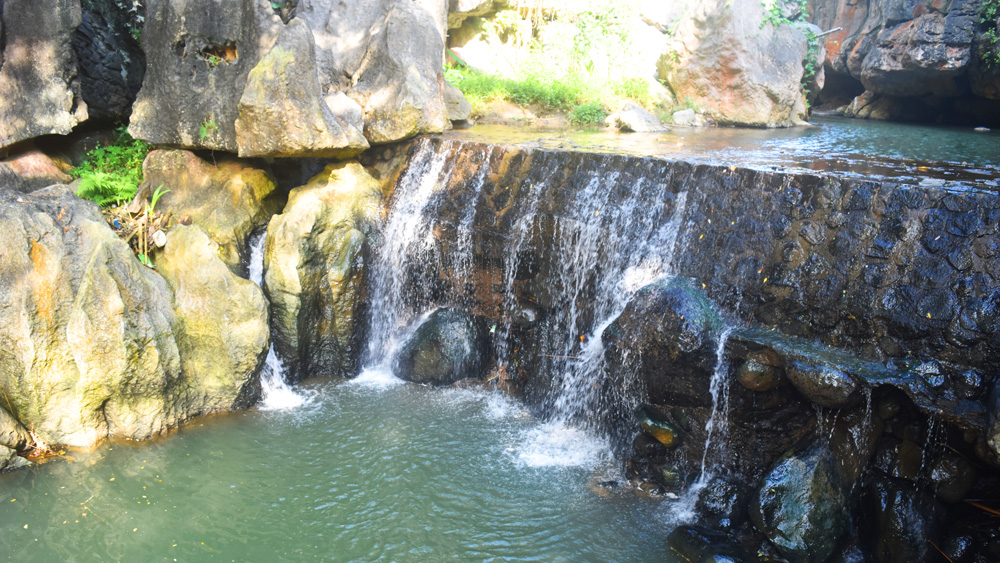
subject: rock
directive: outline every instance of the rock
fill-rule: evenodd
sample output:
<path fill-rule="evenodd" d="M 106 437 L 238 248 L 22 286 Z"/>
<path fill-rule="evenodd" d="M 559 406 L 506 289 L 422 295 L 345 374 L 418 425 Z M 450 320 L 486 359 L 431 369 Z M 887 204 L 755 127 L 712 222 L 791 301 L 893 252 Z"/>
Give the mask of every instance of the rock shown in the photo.
<path fill-rule="evenodd" d="M 449 0 L 448 5 L 447 25 L 448 29 L 456 29 L 462 26 L 463 22 L 470 17 L 482 16 L 494 11 L 497 9 L 498 0 Z"/>
<path fill-rule="evenodd" d="M 127 120 L 133 103 L 142 83 L 145 72 L 145 55 L 130 32 L 133 27 L 129 11 L 136 12 L 131 3 L 117 2 L 101 0 L 83 0 L 82 22 L 73 38 L 73 45 L 79 70 L 82 98 L 86 103 L 90 120 L 118 121 L 123 122 Z"/>
<path fill-rule="evenodd" d="M 889 478 L 884 478 L 871 483 L 866 489 L 863 501 L 867 507 L 862 513 L 871 519 L 862 523 L 861 531 L 868 539 L 870 552 L 878 563 L 898 563 L 929 560 L 933 551 L 929 542 L 940 543 L 938 528 L 943 522 L 943 508 L 930 494 L 916 490 L 912 484 Z"/>
<path fill-rule="evenodd" d="M 949 451 L 943 451 L 930 465 L 930 478 L 938 498 L 942 501 L 948 503 L 955 503 L 961 501 L 971 489 L 975 482 L 977 475 L 975 467 L 964 458 Z"/>
<path fill-rule="evenodd" d="M 699 494 L 696 509 L 700 516 L 706 523 L 714 528 L 732 529 L 741 527 L 747 518 L 747 508 L 750 498 L 750 489 L 743 483 L 733 478 L 722 476 L 717 476 L 712 478 Z"/>
<path fill-rule="evenodd" d="M 785 372 L 787 378 L 799 392 L 812 402 L 823 407 L 838 408 L 847 405 L 859 387 L 850 375 L 833 366 L 796 360 L 786 363 Z"/>
<path fill-rule="evenodd" d="M 710 301 L 686 280 L 676 279 L 652 284 L 638 291 L 626 306 L 625 311 L 603 332 L 607 361 L 612 370 L 628 370 L 637 368 L 637 374 L 647 390 L 649 402 L 685 406 L 711 406 L 709 387 L 710 377 L 715 368 L 717 341 L 721 323 Z M 637 360 L 638 366 L 627 365 Z"/>
<path fill-rule="evenodd" d="M 643 431 L 647 433 L 668 448 L 674 448 L 678 446 L 679 440 L 679 430 L 666 421 L 655 419 L 645 412 L 641 412 L 639 418 L 640 426 Z"/>
<path fill-rule="evenodd" d="M 26 459 L 20 456 L 15 450 L 5 447 L 0 446 L 0 472 L 5 472 L 27 467 L 33 464 Z"/>
<path fill-rule="evenodd" d="M 392 142 L 421 133 L 443 131 L 448 125 L 447 110 L 444 103 L 442 88 L 443 80 L 442 59 L 445 37 L 445 0 L 378 0 L 370 2 L 341 4 L 332 13 L 328 2 L 311 2 L 299 7 L 299 16 L 308 23 L 314 34 L 317 45 L 332 45 L 317 52 L 317 66 L 325 89 L 343 91 L 363 108 L 365 119 L 365 137 L 373 144 Z"/>
<path fill-rule="evenodd" d="M 357 162 L 342 162 L 329 165 L 305 185 L 292 190 L 282 214 L 273 216 L 268 224 L 265 255 L 264 289 L 271 302 L 271 320 L 275 349 L 287 363 L 289 377 L 295 382 L 309 375 L 326 374 L 345 376 L 352 374 L 358 360 L 359 347 L 356 316 L 362 288 L 365 263 L 363 251 L 369 231 L 381 213 L 382 197 L 378 182 Z"/>
<path fill-rule="evenodd" d="M 881 419 L 863 408 L 859 408 L 849 411 L 841 411 L 841 415 L 837 417 L 830 439 L 830 444 L 845 486 L 853 486 L 867 467 L 875 452 L 884 429 L 884 425 Z"/>
<path fill-rule="evenodd" d="M 5 158 L 0 161 L 0 190 L 7 189 L 26 193 L 52 185 L 69 183 L 72 179 L 46 154 L 30 146 Z"/>
<path fill-rule="evenodd" d="M 162 185 L 164 190 L 156 205 L 156 210 L 161 213 L 172 212 L 175 218 L 187 215 L 193 223 L 201 227 L 218 246 L 219 256 L 234 273 L 244 275 L 241 257 L 247 256 L 249 251 L 248 240 L 252 232 L 266 225 L 271 216 L 281 209 L 285 200 L 285 194 L 277 189 L 274 178 L 267 172 L 230 156 L 217 155 L 212 163 L 202 159 L 190 151 L 176 150 L 153 150 L 143 163 L 145 193 L 147 201 L 151 191 Z"/>
<path fill-rule="evenodd" d="M 784 380 L 781 360 L 773 350 L 767 349 L 748 352 L 745 360 L 737 370 L 736 378 L 739 383 L 749 390 L 761 392 L 773 390 L 779 386 Z"/>
<path fill-rule="evenodd" d="M 701 0 L 684 13 L 676 25 L 667 47 L 657 63 L 659 77 L 667 83 L 680 103 L 691 103 L 719 124 L 760 127 L 785 127 L 803 122 L 807 114 L 801 82 L 804 70 L 802 63 L 807 54 L 807 41 L 803 31 L 789 25 L 776 26 L 765 22 L 765 8 L 758 2 L 730 2 L 726 0 Z"/>
<path fill-rule="evenodd" d="M 0 149 L 20 141 L 48 134 L 67 134 L 79 123 L 88 118 L 87 106 L 81 98 L 72 44 L 72 38 L 82 19 L 80 3 L 70 0 L 6 0 L 0 8 L 1 32 L 0 52 Z"/>
<path fill-rule="evenodd" d="M 472 106 L 466 99 L 460 90 L 446 81 L 444 83 L 444 101 L 447 107 L 448 117 L 452 122 L 469 120 L 472 110 Z"/>
<path fill-rule="evenodd" d="M 984 434 L 986 443 L 993 456 L 1000 458 L 1000 380 L 996 380 L 990 388 L 990 393 L 986 403 L 987 420 Z"/>
<path fill-rule="evenodd" d="M 485 364 L 482 355 L 485 345 L 483 332 L 473 317 L 459 308 L 440 308 L 428 316 L 402 345 L 395 361 L 396 374 L 403 379 L 417 383 L 447 385 L 466 378 L 480 378 Z"/>
<path fill-rule="evenodd" d="M 658 132 L 666 130 L 655 116 L 634 102 L 628 101 L 619 110 L 607 118 L 606 123 L 611 127 L 615 127 L 624 132 Z"/>
<path fill-rule="evenodd" d="M 213 412 L 251 406 L 260 397 L 260 382 L 257 376 L 267 353 L 270 342 L 266 301 L 260 288 L 253 282 L 236 276 L 219 257 L 216 245 L 200 227 L 179 225 L 170 230 L 164 250 L 155 256 L 156 266 L 173 290 L 176 319 L 182 336 L 177 339 L 183 372 L 198 375 L 198 382 L 190 391 L 205 396 L 204 407 Z"/>
<path fill-rule="evenodd" d="M 296 18 L 285 27 L 272 47 L 249 73 L 239 104 L 239 116 L 235 122 L 236 138 L 240 156 L 278 156 L 350 158 L 367 149 L 369 145 L 362 132 L 364 126 L 360 109 L 343 117 L 335 116 L 324 100 L 315 65 L 315 47 L 312 35 L 307 25 Z"/>
<path fill-rule="evenodd" d="M 188 353 L 199 358 L 204 335 L 189 333 L 174 311 L 174 297 L 166 281 L 154 271 L 141 265 L 126 244 L 108 227 L 96 204 L 77 198 L 67 186 L 57 185 L 28 194 L 0 191 L 0 388 L 10 413 L 47 443 L 89 448 L 107 436 L 138 440 L 153 436 L 196 415 L 237 407 L 230 399 L 241 394 L 235 389 L 221 389 L 217 382 L 201 380 L 202 374 L 184 370 L 191 365 Z M 216 319 L 202 319 L 216 331 L 237 330 Z"/>
<path fill-rule="evenodd" d="M 684 127 L 699 127 L 705 125 L 704 119 L 691 108 L 677 111 L 675 111 L 672 115 L 671 121 L 674 125 Z"/>
<path fill-rule="evenodd" d="M 678 527 L 671 531 L 667 538 L 667 543 L 672 550 L 686 561 L 702 563 L 703 562 L 718 562 L 749 563 L 754 559 L 742 548 L 725 534 L 705 527 L 688 525 Z"/>
<path fill-rule="evenodd" d="M 750 507 L 750 517 L 753 523 L 784 556 L 795 562 L 823 562 L 834 552 L 847 529 L 847 519 L 844 506 L 847 500 L 832 452 L 826 444 L 815 444 L 797 454 L 789 453 L 779 460 L 761 482 Z"/>
<path fill-rule="evenodd" d="M 35 441 L 25 427 L 5 409 L 0 406 L 0 445 L 17 453 L 26 451 L 35 445 Z"/>

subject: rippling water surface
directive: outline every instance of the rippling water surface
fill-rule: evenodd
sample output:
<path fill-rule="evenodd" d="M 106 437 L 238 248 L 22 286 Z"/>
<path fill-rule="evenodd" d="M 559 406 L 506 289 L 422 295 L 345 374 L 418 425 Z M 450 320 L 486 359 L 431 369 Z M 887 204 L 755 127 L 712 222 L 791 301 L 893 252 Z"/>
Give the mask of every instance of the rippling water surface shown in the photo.
<path fill-rule="evenodd" d="M 503 395 L 467 390 L 440 390 L 405 384 L 383 374 L 368 374 L 352 382 L 311 384 L 300 390 L 310 398 L 301 408 L 276 411 L 254 410 L 196 421 L 168 437 L 141 444 L 114 443 L 85 454 L 74 453 L 75 462 L 60 461 L 2 476 L 0 552 L 17 561 L 301 561 L 671 561 L 664 540 L 668 507 L 630 492 L 603 493 L 592 485 L 614 470 L 606 449 L 596 439 L 570 429 L 547 428 Z"/>

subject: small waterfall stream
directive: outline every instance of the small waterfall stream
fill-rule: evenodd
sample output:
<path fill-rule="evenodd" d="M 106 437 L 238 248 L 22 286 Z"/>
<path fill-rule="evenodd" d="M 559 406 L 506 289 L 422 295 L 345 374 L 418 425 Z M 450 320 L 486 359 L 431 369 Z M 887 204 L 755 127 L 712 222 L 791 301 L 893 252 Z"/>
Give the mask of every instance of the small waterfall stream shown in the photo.
<path fill-rule="evenodd" d="M 278 357 L 272 344 L 269 348 L 261 375 L 262 396 L 261 408 L 268 410 L 282 409 L 295 407 L 305 403 L 305 398 L 297 393 L 287 385 L 284 379 L 285 368 Z M 263 266 L 266 237 L 266 232 L 262 231 L 251 239 L 251 251 L 248 269 L 249 279 L 263 288 Z"/>
<path fill-rule="evenodd" d="M 546 317 L 533 332 L 540 339 L 537 370 L 551 378 L 546 402 L 549 422 L 523 443 L 523 456 L 535 463 L 573 463 L 607 449 L 604 441 L 581 454 L 582 435 L 596 436 L 600 423 L 598 412 L 604 364 L 603 332 L 622 312 L 631 296 L 645 285 L 669 276 L 674 250 L 685 212 L 686 193 L 671 193 L 669 180 L 640 170 L 627 173 L 613 155 L 577 165 L 593 168 L 560 174 L 565 163 L 541 153 L 532 156 L 533 181 L 522 186 L 518 203 L 504 210 L 503 261 L 497 285 L 500 318 L 509 319 L 517 312 L 519 275 L 526 266 L 521 259 L 534 253 L 554 258 L 548 277 Z M 496 187 L 487 181 L 496 168 L 495 155 L 478 145 L 421 139 L 396 189 L 371 272 L 371 325 L 360 381 L 387 383 L 392 377 L 392 362 L 406 338 L 434 308 L 445 306 L 464 307 L 474 299 L 477 250 L 477 214 Z M 491 338 L 496 359 L 495 373 L 514 371 L 510 326 L 499 325 Z M 443 253 L 440 239 L 442 232 L 452 234 Z M 559 209 L 553 212 L 554 199 L 559 197 Z"/>

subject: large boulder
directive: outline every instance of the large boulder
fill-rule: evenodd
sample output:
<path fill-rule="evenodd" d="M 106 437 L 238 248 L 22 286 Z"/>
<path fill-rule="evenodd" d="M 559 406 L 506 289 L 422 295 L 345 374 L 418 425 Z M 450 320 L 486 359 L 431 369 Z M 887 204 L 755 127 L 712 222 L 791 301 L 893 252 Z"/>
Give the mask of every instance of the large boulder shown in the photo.
<path fill-rule="evenodd" d="M 191 392 L 201 394 L 203 406 L 211 410 L 224 410 L 251 405 L 260 395 L 259 371 L 270 344 L 267 304 L 262 291 L 254 282 L 236 276 L 218 256 L 218 247 L 200 227 L 179 225 L 170 230 L 163 251 L 156 255 L 156 265 L 172 289 L 182 370 L 189 374 L 198 374 L 197 386 L 193 386 Z"/>
<path fill-rule="evenodd" d="M 475 318 L 466 312 L 456 308 L 443 308 L 435 311 L 427 317 L 403 344 L 396 360 L 395 374 L 408 381 L 438 385 L 447 385 L 463 379 L 481 377 L 484 364 L 482 353 L 485 348 L 484 335 Z"/>
<path fill-rule="evenodd" d="M 82 100 L 72 44 L 74 32 L 81 22 L 81 7 L 77 0 L 5 0 L 0 6 L 0 105 L 0 149 L 19 141 L 47 134 L 67 134 L 79 123 L 88 117 L 87 106 Z"/>
<path fill-rule="evenodd" d="M 226 390 L 201 380 L 202 374 L 185 369 L 190 363 L 191 343 L 200 347 L 198 334 L 189 334 L 174 310 L 175 300 L 166 279 L 140 264 L 128 246 L 107 225 L 96 205 L 77 198 L 68 186 L 57 185 L 28 194 L 0 190 L 0 392 L 10 413 L 46 443 L 88 447 L 109 436 L 140 440 L 155 435 L 194 416 L 245 405 L 251 398 L 246 392 L 249 376 Z M 214 320 L 225 330 L 229 328 L 219 319 Z"/>
<path fill-rule="evenodd" d="M 18 147 L 23 149 L 0 160 L 0 189 L 6 189 L 22 192 L 29 192 L 56 184 L 67 183 L 71 181 L 71 177 L 63 171 L 55 161 L 43 152 L 31 146 L 32 143 L 23 143 Z"/>
<path fill-rule="evenodd" d="M 271 302 L 271 320 L 275 349 L 288 364 L 290 378 L 295 381 L 314 374 L 348 375 L 353 372 L 358 360 L 357 312 L 362 288 L 365 262 L 363 251 L 368 233 L 382 211 L 382 196 L 379 183 L 357 162 L 342 162 L 329 165 L 305 185 L 292 190 L 284 211 L 270 220 L 267 231 L 264 262 L 264 288 Z"/>
<path fill-rule="evenodd" d="M 151 191 L 162 185 L 164 190 L 156 205 L 156 210 L 162 213 L 172 212 L 177 220 L 186 216 L 195 224 L 201 227 L 218 246 L 219 256 L 232 271 L 242 274 L 241 259 L 247 256 L 249 249 L 248 240 L 252 232 L 265 225 L 272 215 L 281 210 L 285 200 L 285 194 L 277 189 L 274 178 L 266 171 L 230 156 L 218 155 L 213 162 L 208 162 L 189 151 L 177 150 L 155 150 L 149 154 L 143 164 L 145 187 Z"/>
<path fill-rule="evenodd" d="M 827 560 L 833 553 L 846 530 L 848 520 L 845 511 L 846 495 L 833 453 L 826 444 L 818 443 L 797 454 L 789 453 L 777 462 L 760 484 L 750 507 L 750 516 L 753 523 L 777 548 L 783 556 L 794 562 L 819 563 Z"/>
<path fill-rule="evenodd" d="M 728 0 L 700 0 L 683 13 L 658 63 L 659 76 L 667 83 L 679 102 L 693 104 L 719 124 L 758 127 L 779 127 L 795 125 L 804 121 L 807 115 L 802 81 L 804 71 L 803 62 L 809 51 L 806 36 L 800 28 L 786 24 L 774 25 L 765 21 L 766 11 L 760 2 L 732 2 Z"/>
<path fill-rule="evenodd" d="M 239 116 L 235 124 L 237 140 L 241 156 L 294 156 L 346 158 L 357 155 L 369 146 L 362 132 L 363 124 L 359 107 L 356 113 L 356 120 L 349 121 L 343 117 L 336 117 L 323 99 L 315 65 L 315 47 L 312 35 L 307 25 L 300 20 L 292 20 L 281 33 L 275 43 L 249 74 L 243 94 L 239 101 Z"/>
<path fill-rule="evenodd" d="M 148 56 L 146 77 L 133 109 L 129 133 L 154 144 L 216 149 L 248 155 L 273 156 L 344 156 L 363 150 L 365 144 L 356 131 L 361 128 L 369 143 L 387 143 L 425 132 L 440 132 L 449 125 L 443 97 L 441 59 L 444 46 L 445 0 L 384 0 L 333 5 L 330 0 L 301 0 L 292 13 L 264 2 L 213 0 L 154 0 L 147 5 L 147 22 L 142 34 L 143 47 Z"/>

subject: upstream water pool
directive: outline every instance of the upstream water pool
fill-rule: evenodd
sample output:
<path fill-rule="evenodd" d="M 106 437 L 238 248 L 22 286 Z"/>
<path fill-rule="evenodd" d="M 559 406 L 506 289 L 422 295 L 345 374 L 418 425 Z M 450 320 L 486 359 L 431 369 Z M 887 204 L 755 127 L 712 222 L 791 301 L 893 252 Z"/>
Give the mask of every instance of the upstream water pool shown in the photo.
<path fill-rule="evenodd" d="M 670 507 L 632 492 L 607 492 L 594 484 L 615 471 L 603 444 L 578 432 L 538 424 L 526 411 L 501 394 L 468 390 L 427 388 L 384 377 L 356 381 L 312 383 L 299 390 L 309 401 L 294 409 L 249 411 L 197 421 L 164 438 L 145 443 L 111 443 L 89 453 L 71 453 L 75 461 L 57 461 L 2 476 L 4 498 L 0 499 L 1 553 L 16 561 L 547 561 L 671 561 L 664 539 Z"/>

